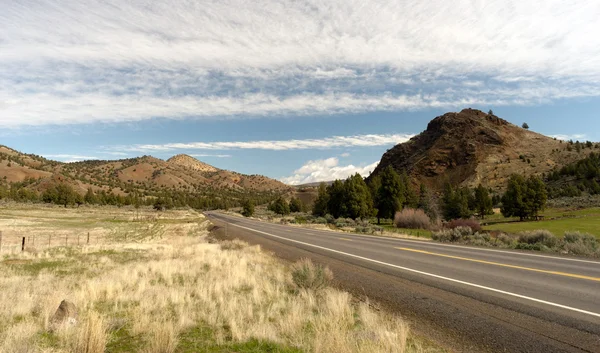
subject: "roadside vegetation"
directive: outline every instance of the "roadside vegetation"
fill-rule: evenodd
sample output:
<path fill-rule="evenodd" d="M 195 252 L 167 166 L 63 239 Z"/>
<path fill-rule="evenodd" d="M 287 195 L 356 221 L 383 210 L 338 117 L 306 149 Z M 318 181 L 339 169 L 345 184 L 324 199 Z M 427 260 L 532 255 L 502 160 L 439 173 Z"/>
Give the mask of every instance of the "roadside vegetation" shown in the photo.
<path fill-rule="evenodd" d="M 336 230 L 392 236 L 400 234 L 428 238 L 439 241 L 541 251 L 550 251 L 583 256 L 598 256 L 600 220 L 600 199 L 595 186 L 600 175 L 600 157 L 593 152 L 585 159 L 542 177 L 532 175 L 526 178 L 517 174 L 508 177 L 505 194 L 498 194 L 480 185 L 473 189 L 446 184 L 441 194 L 433 194 L 423 183 L 416 190 L 405 173 L 400 175 L 391 167 L 384 169 L 380 174 L 365 180 L 357 174 L 344 180 L 337 180 L 329 185 L 322 184 L 318 187 L 317 196 L 311 208 L 295 197 L 288 201 L 281 196 L 269 204 L 266 211 L 258 208 L 249 215 L 246 207 L 243 214 L 273 221 Z M 564 177 L 569 178 L 568 189 L 577 184 L 578 196 L 565 199 L 564 193 L 557 192 L 557 181 Z M 583 180 L 573 184 L 573 177 Z M 569 144 L 575 146 L 588 146 L 575 143 Z"/>
<path fill-rule="evenodd" d="M 422 345 L 412 338 L 407 324 L 398 317 L 375 309 L 367 302 L 357 302 L 351 295 L 330 287 L 333 275 L 328 269 L 304 260 L 289 267 L 253 246 L 237 241 L 217 242 L 210 237 L 210 224 L 203 216 L 191 210 L 163 212 L 161 231 L 150 236 L 143 231 L 145 226 L 157 220 L 134 221 L 129 214 L 102 224 L 99 219 L 111 219 L 124 210 L 113 208 L 91 209 L 38 208 L 17 210 L 5 208 L 0 210 L 0 215 L 15 219 L 29 214 L 28 222 L 37 223 L 36 227 L 60 228 L 74 220 L 83 222 L 87 213 L 96 227 L 111 227 L 106 233 L 130 233 L 129 238 L 116 237 L 98 245 L 64 246 L 6 254 L 0 263 L 0 352 L 158 352 L 420 352 Z M 78 308 L 74 320 L 57 325 L 52 316 L 65 298 Z M 141 223 L 140 232 L 132 233 L 132 223 Z M 58 215 L 51 210 L 60 210 L 62 215 Z"/>

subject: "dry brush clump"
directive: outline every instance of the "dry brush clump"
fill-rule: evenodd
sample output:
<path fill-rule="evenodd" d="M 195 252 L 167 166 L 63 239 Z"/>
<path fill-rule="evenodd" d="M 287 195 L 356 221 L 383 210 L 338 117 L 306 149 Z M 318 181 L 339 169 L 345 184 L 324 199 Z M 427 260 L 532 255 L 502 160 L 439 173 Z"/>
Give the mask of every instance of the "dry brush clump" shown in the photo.
<path fill-rule="evenodd" d="M 329 287 L 333 278 L 333 274 L 329 268 L 314 264 L 308 259 L 302 259 L 294 264 L 291 269 L 291 273 L 293 285 L 296 289 L 304 289 L 316 291 Z"/>
<path fill-rule="evenodd" d="M 406 208 L 401 211 L 395 213 L 394 222 L 395 227 L 399 228 L 416 229 L 432 229 L 432 223 L 430 218 L 423 210 L 419 209 L 414 209 Z"/>
<path fill-rule="evenodd" d="M 145 352 L 177 352 L 180 335 L 196 327 L 210 326 L 218 345 L 257 339 L 295 347 L 305 352 L 399 352 L 419 350 L 406 344 L 410 331 L 400 318 L 375 311 L 366 303 L 356 303 L 349 294 L 327 287 L 332 275 L 328 269 L 303 261 L 289 269 L 274 258 L 263 253 L 260 248 L 237 242 L 222 245 L 206 243 L 203 229 L 194 235 L 184 234 L 170 237 L 167 229 L 164 238 L 135 243 L 108 244 L 23 255 L 15 259 L 28 265 L 0 265 L 0 352 L 100 352 L 128 341 L 130 350 Z M 64 298 L 71 300 L 78 308 L 81 319 L 75 328 L 49 332 L 49 319 Z M 35 274 L 28 272 L 33 264 L 45 267 Z M 54 255 L 60 255 L 58 263 Z"/>

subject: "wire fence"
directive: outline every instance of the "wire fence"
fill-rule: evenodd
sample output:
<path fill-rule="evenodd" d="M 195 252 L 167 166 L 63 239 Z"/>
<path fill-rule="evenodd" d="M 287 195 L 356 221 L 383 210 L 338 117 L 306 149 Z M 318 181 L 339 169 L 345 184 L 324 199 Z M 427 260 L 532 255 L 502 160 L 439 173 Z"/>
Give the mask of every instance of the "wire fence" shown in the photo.
<path fill-rule="evenodd" d="M 0 230 L 0 254 L 12 254 L 26 251 L 30 252 L 59 247 L 64 247 L 101 244 L 106 242 L 106 235 L 94 234 L 91 232 L 87 232 L 75 234 L 32 234 L 27 236 L 19 234 L 8 234 Z"/>

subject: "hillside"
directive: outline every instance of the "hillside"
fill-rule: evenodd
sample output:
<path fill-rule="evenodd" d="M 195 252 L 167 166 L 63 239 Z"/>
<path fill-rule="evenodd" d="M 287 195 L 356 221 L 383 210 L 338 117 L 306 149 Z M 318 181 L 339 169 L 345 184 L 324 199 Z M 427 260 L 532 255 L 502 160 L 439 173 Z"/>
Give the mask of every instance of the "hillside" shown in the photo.
<path fill-rule="evenodd" d="M 522 128 L 496 116 L 473 109 L 465 109 L 458 113 L 447 113 L 432 120 L 425 131 L 405 143 L 399 144 L 386 152 L 372 175 L 376 175 L 389 165 L 399 172 L 405 171 L 417 183 L 422 183 L 438 191 L 447 182 L 457 185 L 476 187 L 479 183 L 498 191 L 503 189 L 509 176 L 514 173 L 527 175 L 548 173 L 586 157 L 593 149 L 575 149 L 568 143 Z"/>
<path fill-rule="evenodd" d="M 37 192 L 43 192 L 49 185 L 59 182 L 69 183 L 79 192 L 83 194 L 89 188 L 95 191 L 102 190 L 120 195 L 125 195 L 133 192 L 150 195 L 166 191 L 192 193 L 213 192 L 221 190 L 242 193 L 276 193 L 288 191 L 290 187 L 276 180 L 259 175 L 246 175 L 216 168 L 187 155 L 177 155 L 166 161 L 150 156 L 119 160 L 95 160 L 71 163 L 63 163 L 49 160 L 39 156 L 21 153 L 4 146 L 0 146 L 0 179 L 7 183 L 17 183 Z"/>

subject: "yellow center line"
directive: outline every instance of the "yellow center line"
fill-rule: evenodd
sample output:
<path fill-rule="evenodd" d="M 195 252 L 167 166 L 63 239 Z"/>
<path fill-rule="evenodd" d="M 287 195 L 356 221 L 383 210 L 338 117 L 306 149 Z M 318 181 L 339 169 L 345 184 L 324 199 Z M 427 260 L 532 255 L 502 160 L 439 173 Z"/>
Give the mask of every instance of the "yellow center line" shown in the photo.
<path fill-rule="evenodd" d="M 430 255 L 443 257 L 467 261 L 499 266 L 530 271 L 563 276 L 594 281 L 600 282 L 600 278 L 596 277 L 587 276 L 555 271 L 544 270 L 526 267 L 519 266 L 500 263 L 468 258 L 437 253 L 427 251 L 408 248 L 400 247 L 395 247 L 395 249 L 425 254 Z"/>
<path fill-rule="evenodd" d="M 339 238 L 337 239 L 348 241 L 353 241 L 353 240 L 346 238 Z"/>

